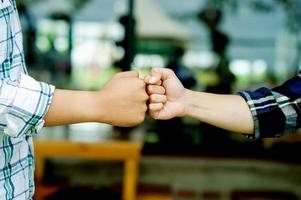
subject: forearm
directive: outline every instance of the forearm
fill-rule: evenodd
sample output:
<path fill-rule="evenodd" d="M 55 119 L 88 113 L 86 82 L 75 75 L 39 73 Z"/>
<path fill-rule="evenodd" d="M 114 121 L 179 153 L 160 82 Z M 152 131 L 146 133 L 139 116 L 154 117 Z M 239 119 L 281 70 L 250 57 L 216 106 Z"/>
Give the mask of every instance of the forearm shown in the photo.
<path fill-rule="evenodd" d="M 253 134 L 254 130 L 254 124 L 251 113 L 247 104 L 243 98 L 237 95 L 222 95 L 190 91 L 192 90 L 186 90 L 185 98 L 186 110 L 186 116 L 190 116 L 199 120 L 224 129 L 236 132 L 247 134 Z"/>
<path fill-rule="evenodd" d="M 84 91 L 55 90 L 51 105 L 45 117 L 45 125 L 48 126 L 64 125 L 69 124 L 85 122 L 98 122 L 123 127 L 131 127 L 139 124 L 143 122 L 147 108 L 146 103 L 148 99 L 148 95 L 146 93 L 144 81 L 140 80 L 137 72 L 123 72 L 115 75 L 106 85 L 101 91 L 92 92 Z"/>
<path fill-rule="evenodd" d="M 98 121 L 97 116 L 101 114 L 97 112 L 102 109 L 97 108 L 101 105 L 97 104 L 98 95 L 94 92 L 78 91 L 64 90 L 56 89 L 54 93 L 53 99 L 48 112 L 45 117 L 45 126 L 51 126 L 71 124 L 75 123 L 88 122 L 93 122 Z"/>

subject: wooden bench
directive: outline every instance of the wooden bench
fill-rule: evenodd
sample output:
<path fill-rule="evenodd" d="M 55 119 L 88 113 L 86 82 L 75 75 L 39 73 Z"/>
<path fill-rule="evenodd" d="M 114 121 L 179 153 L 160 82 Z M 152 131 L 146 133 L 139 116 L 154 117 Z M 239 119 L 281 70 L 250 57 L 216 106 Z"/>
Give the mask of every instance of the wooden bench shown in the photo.
<path fill-rule="evenodd" d="M 52 158 L 78 158 L 82 159 L 105 160 L 116 160 L 125 162 L 124 163 L 123 192 L 122 197 L 123 200 L 136 200 L 136 195 L 138 172 L 138 163 L 141 157 L 142 144 L 140 143 L 121 141 L 114 141 L 94 143 L 86 143 L 76 142 L 65 140 L 35 140 L 34 142 L 36 163 L 36 180 L 37 184 L 42 183 L 42 179 L 44 175 L 44 169 L 45 159 Z"/>

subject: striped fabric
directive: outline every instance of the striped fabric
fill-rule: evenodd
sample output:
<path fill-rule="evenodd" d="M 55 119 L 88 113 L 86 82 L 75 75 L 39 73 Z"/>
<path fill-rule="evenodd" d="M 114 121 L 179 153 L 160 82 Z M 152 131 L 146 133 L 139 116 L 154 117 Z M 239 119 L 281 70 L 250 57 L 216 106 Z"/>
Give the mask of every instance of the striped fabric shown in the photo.
<path fill-rule="evenodd" d="M 301 124 L 301 72 L 299 72 L 298 75 L 287 81 L 280 86 L 270 90 L 270 89 L 264 87 L 259 89 L 255 91 L 245 91 L 239 93 L 247 102 L 253 116 L 255 127 L 255 134 L 251 137 L 258 138 L 277 137 L 290 132 L 299 128 Z"/>
<path fill-rule="evenodd" d="M 44 121 L 43 119 L 47 112 L 54 92 L 54 87 L 44 83 L 36 81 L 27 75 L 24 58 L 22 43 L 22 34 L 15 0 L 0 0 L 0 200 L 23 200 L 32 199 L 34 192 L 34 183 L 33 179 L 34 165 L 33 147 L 32 136 L 42 128 Z"/>

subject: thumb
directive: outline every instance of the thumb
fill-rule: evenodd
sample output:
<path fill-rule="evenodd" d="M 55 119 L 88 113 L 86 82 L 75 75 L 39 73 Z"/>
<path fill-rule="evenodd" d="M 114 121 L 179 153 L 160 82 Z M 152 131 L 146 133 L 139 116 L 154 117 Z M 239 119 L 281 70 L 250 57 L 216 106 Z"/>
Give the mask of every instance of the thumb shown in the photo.
<path fill-rule="evenodd" d="M 159 82 L 160 81 L 164 81 L 171 78 L 176 75 L 174 73 L 171 69 L 161 68 L 153 68 L 150 73 L 150 75 L 146 80 L 147 83 L 150 84 L 155 84 Z"/>
<path fill-rule="evenodd" d="M 139 73 L 135 71 L 128 71 L 124 72 L 121 72 L 116 74 L 115 77 L 120 78 L 139 78 Z"/>
<path fill-rule="evenodd" d="M 145 80 L 144 78 L 146 84 L 155 85 L 156 85 L 160 86 L 162 83 L 160 74 L 156 74 L 152 75 L 151 74 L 147 76 L 146 75 Z"/>

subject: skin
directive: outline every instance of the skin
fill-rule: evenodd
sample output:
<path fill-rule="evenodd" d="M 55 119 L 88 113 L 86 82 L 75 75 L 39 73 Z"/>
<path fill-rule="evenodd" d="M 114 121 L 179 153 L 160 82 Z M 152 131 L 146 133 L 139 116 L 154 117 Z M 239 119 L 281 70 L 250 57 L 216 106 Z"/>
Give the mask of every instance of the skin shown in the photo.
<path fill-rule="evenodd" d="M 146 102 L 148 101 L 149 97 L 145 89 L 146 85 L 144 81 L 140 79 L 137 72 L 122 72 L 113 77 L 102 90 L 94 92 L 65 90 L 55 89 L 53 100 L 45 119 L 45 126 L 52 126 L 86 122 L 100 122 L 122 127 L 129 127 L 137 125 L 143 122 L 147 108 Z"/>
<path fill-rule="evenodd" d="M 166 120 L 171 118 L 188 116 L 221 128 L 231 131 L 246 134 L 254 134 L 254 124 L 250 110 L 247 104 L 243 98 L 237 95 L 221 95 L 201 92 L 197 92 L 187 89 L 185 89 L 172 70 L 156 68 L 151 71 L 150 75 L 145 78 L 145 82 L 147 83 L 147 91 L 150 97 L 148 108 L 150 116 L 158 120 Z M 165 94 L 161 94 L 163 90 L 165 90 Z"/>

